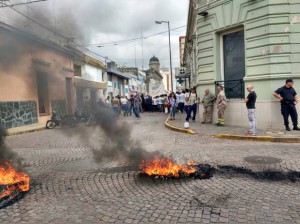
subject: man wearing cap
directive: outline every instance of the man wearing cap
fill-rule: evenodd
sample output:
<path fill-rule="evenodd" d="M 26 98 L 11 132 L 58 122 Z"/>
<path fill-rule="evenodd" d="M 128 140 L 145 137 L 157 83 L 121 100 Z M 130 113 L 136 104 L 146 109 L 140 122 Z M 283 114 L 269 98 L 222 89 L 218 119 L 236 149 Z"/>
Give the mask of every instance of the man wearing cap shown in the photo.
<path fill-rule="evenodd" d="M 290 127 L 289 126 L 289 117 L 290 115 L 293 123 L 293 130 L 295 130 L 300 131 L 300 129 L 298 126 L 298 116 L 297 112 L 296 107 L 295 105 L 299 102 L 297 94 L 293 86 L 294 83 L 292 79 L 287 79 L 286 81 L 286 85 L 276 90 L 273 94 L 275 97 L 281 100 L 281 112 L 284 118 L 284 124 L 286 128 L 286 131 L 291 131 Z"/>

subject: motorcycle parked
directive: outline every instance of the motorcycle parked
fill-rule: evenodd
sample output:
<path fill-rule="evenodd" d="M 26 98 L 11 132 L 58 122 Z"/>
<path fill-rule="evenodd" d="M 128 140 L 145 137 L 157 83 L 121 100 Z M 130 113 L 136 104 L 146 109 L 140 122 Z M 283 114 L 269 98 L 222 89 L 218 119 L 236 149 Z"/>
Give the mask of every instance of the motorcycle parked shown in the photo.
<path fill-rule="evenodd" d="M 56 127 L 57 126 L 61 125 L 62 127 L 64 126 L 71 127 L 75 127 L 77 125 L 77 121 L 75 117 L 71 115 L 67 115 L 63 117 L 59 117 L 55 111 L 53 111 L 51 116 L 51 120 L 48 120 L 46 124 L 46 128 L 48 129 L 52 129 Z"/>

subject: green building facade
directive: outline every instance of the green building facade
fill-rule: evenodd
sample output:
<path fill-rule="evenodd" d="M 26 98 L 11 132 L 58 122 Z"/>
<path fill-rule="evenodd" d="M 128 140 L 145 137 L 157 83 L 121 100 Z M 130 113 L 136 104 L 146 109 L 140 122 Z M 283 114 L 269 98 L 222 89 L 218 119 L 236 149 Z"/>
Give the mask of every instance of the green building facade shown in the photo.
<path fill-rule="evenodd" d="M 184 60 L 187 70 L 191 72 L 191 86 L 197 86 L 198 94 L 203 94 L 205 88 L 209 88 L 213 93 L 217 84 L 224 85 L 226 94 L 229 100 L 226 116 L 227 123 L 246 126 L 247 122 L 246 109 L 242 99 L 247 95 L 246 88 L 247 84 L 253 84 L 258 96 L 257 109 L 258 127 L 265 128 L 283 128 L 279 102 L 272 95 L 273 91 L 284 84 L 286 78 L 293 78 L 295 82 L 295 89 L 300 93 L 300 0 L 201 0 L 190 2 L 186 44 L 185 49 Z"/>

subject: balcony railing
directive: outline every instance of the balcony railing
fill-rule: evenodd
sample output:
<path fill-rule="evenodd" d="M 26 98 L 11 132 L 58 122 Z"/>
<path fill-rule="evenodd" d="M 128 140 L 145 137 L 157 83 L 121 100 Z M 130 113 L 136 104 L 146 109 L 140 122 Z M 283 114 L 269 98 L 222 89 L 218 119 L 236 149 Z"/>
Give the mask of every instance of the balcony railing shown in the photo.
<path fill-rule="evenodd" d="M 215 84 L 216 90 L 219 85 L 220 85 L 224 87 L 224 91 L 228 99 L 244 99 L 245 95 L 245 87 L 244 80 L 242 79 L 239 80 L 233 80 L 219 81 L 215 81 Z"/>

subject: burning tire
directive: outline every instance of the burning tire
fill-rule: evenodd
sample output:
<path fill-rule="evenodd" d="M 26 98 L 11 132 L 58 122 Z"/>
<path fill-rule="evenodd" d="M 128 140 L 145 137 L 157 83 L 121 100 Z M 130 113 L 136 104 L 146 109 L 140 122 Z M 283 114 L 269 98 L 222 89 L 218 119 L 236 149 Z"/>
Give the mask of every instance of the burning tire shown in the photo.
<path fill-rule="evenodd" d="M 48 120 L 46 124 L 46 128 L 48 129 L 52 129 L 56 127 L 56 123 L 53 121 L 52 120 Z"/>
<path fill-rule="evenodd" d="M 149 161 L 142 161 L 139 165 L 142 172 L 141 174 L 147 176 L 157 178 L 186 178 L 190 177 L 202 179 L 207 179 L 211 178 L 214 172 L 214 168 L 208 164 L 200 164 L 196 162 L 192 161 L 188 161 L 187 164 L 179 164 L 171 159 L 167 158 L 159 158 L 155 156 L 153 160 Z"/>
<path fill-rule="evenodd" d="M 24 193 L 29 191 L 30 185 L 30 179 L 28 175 L 24 173 L 20 173 L 14 170 L 11 164 L 7 162 L 3 163 L 5 164 L 0 164 L 0 209 L 9 205 L 13 203 L 22 197 Z"/>
<path fill-rule="evenodd" d="M 24 196 L 24 192 L 23 192 L 16 188 L 17 187 L 17 184 L 12 186 L 4 185 L 0 185 L 0 194 L 4 194 L 4 192 L 11 188 L 15 188 L 13 191 L 9 192 L 9 194 L 5 196 L 0 198 L 0 209 L 8 206 L 19 200 Z"/>

